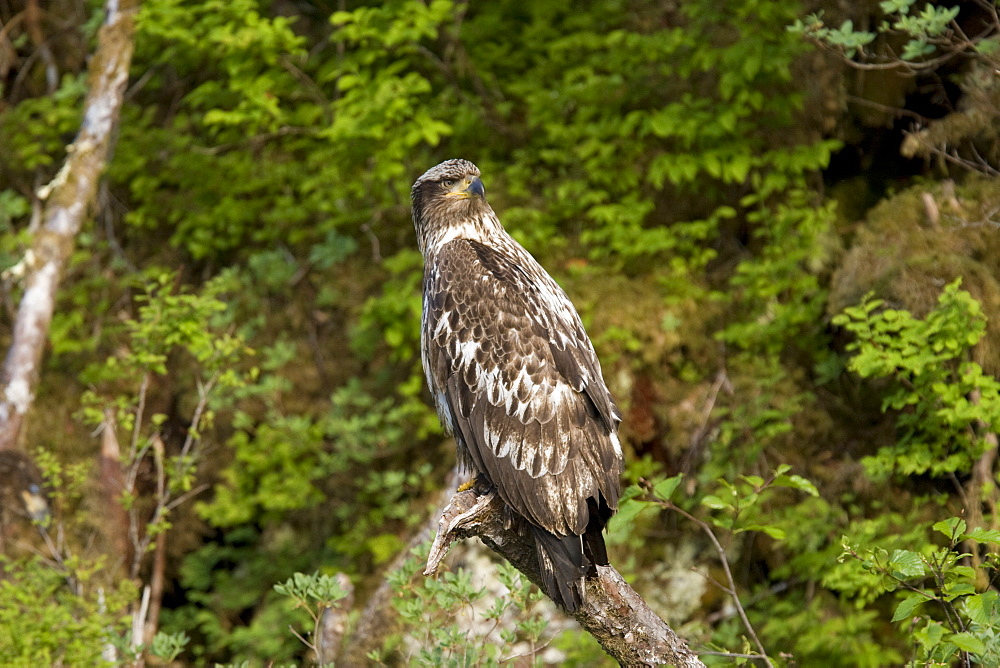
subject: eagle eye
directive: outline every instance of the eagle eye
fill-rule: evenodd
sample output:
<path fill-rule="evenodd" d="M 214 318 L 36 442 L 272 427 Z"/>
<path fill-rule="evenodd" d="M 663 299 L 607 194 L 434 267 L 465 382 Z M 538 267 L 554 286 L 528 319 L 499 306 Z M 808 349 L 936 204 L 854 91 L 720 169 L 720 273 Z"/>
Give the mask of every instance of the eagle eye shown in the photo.
<path fill-rule="evenodd" d="M 441 185 L 447 188 L 450 188 L 455 185 L 456 181 L 452 179 L 445 179 L 441 181 Z"/>

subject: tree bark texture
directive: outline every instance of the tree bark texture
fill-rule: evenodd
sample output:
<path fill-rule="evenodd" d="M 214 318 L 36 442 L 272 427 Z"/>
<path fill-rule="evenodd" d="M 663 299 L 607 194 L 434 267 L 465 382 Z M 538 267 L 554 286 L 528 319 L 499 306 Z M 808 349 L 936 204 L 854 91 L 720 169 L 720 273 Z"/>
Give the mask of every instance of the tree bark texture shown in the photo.
<path fill-rule="evenodd" d="M 88 68 L 88 87 L 80 132 L 67 150 L 66 160 L 56 177 L 37 193 L 43 204 L 42 221 L 33 238 L 31 247 L 24 259 L 25 287 L 13 327 L 11 343 L 0 376 L 0 450 L 14 448 L 26 413 L 32 404 L 39 366 L 48 336 L 61 274 L 73 249 L 75 238 L 95 198 L 99 179 L 110 151 L 127 81 L 134 43 L 134 16 L 139 0 L 107 0 L 106 19 L 98 34 L 98 44 Z"/>
<path fill-rule="evenodd" d="M 705 667 L 685 643 L 644 601 L 612 566 L 598 567 L 598 577 L 586 580 L 585 601 L 574 615 L 582 627 L 595 637 L 608 654 L 624 666 L 650 666 L 669 665 L 684 668 Z M 535 584 L 541 584 L 533 538 L 506 526 L 501 502 L 493 495 L 478 496 L 474 488 L 454 495 L 441 516 L 437 537 L 431 549 L 425 574 L 433 573 L 453 541 L 476 535 L 489 547 L 509 562 Z"/>

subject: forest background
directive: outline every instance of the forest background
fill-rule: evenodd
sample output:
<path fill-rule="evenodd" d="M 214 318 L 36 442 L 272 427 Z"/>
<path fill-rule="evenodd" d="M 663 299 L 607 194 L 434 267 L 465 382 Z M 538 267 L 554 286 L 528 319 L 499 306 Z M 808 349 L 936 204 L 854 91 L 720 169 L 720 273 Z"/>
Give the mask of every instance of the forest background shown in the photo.
<path fill-rule="evenodd" d="M 564 286 L 583 316 L 624 416 L 628 492 L 608 535 L 613 563 L 706 661 L 836 666 L 995 664 L 1000 660 L 1000 608 L 995 585 L 1000 527 L 996 459 L 1000 412 L 1000 21 L 995 3 L 831 2 L 804 0 L 548 2 L 148 0 L 136 16 L 135 51 L 113 154 L 63 279 L 34 403 L 19 444 L 44 470 L 52 513 L 40 528 L 5 508 L 0 607 L 0 664 L 93 665 L 97 662 L 308 663 L 325 632 L 344 663 L 486 665 L 514 657 L 539 664 L 606 665 L 600 647 L 472 544 L 434 581 L 420 576 L 420 531 L 435 517 L 455 454 L 429 405 L 418 358 L 421 264 L 409 215 L 408 188 L 420 173 L 443 159 L 462 156 L 479 164 L 493 206 L 507 227 Z M 38 191 L 55 177 L 80 126 L 88 63 L 104 13 L 98 2 L 1 0 L 0 5 L 0 252 L 5 347 L 23 289 L 20 273 L 43 203 Z M 345 612 L 340 631 L 313 622 L 327 604 Z"/>

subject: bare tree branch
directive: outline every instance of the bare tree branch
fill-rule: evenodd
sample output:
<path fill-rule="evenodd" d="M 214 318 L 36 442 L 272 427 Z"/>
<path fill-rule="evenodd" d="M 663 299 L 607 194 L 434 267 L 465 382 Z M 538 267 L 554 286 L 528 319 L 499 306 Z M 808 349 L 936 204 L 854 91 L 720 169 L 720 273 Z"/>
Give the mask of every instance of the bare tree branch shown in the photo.
<path fill-rule="evenodd" d="M 89 64 L 88 87 L 80 133 L 68 149 L 66 161 L 56 177 L 38 192 L 38 198 L 45 201 L 41 227 L 35 232 L 31 247 L 24 260 L 26 271 L 25 288 L 13 327 L 12 341 L 0 374 L 0 449 L 11 449 L 15 447 L 24 416 L 32 404 L 38 368 L 48 336 L 60 277 L 73 248 L 75 238 L 96 196 L 98 182 L 108 156 L 121 106 L 134 44 L 134 16 L 139 0 L 107 0 L 106 19 L 98 34 L 98 46 Z"/>
<path fill-rule="evenodd" d="M 132 559 L 132 551 L 130 537 L 130 522 L 128 514 L 122 502 L 122 495 L 127 492 L 131 493 L 134 488 L 130 485 L 126 485 L 125 478 L 122 468 L 120 447 L 116 432 L 116 422 L 113 409 L 105 408 L 105 420 L 101 425 L 101 450 L 99 458 L 99 481 L 104 517 L 103 525 L 110 543 L 123 568 L 127 569 Z"/>
<path fill-rule="evenodd" d="M 682 668 L 705 667 L 700 660 L 662 619 L 656 615 L 613 567 L 598 567 L 598 577 L 587 580 L 584 603 L 574 616 L 584 629 L 595 637 L 608 654 L 624 666 L 672 665 Z M 443 512 L 439 525 L 438 535 L 430 552 L 426 574 L 432 574 L 454 540 L 476 536 L 537 585 L 541 582 L 534 543 L 530 537 L 506 526 L 502 504 L 492 495 L 478 496 L 474 488 L 455 494 Z"/>

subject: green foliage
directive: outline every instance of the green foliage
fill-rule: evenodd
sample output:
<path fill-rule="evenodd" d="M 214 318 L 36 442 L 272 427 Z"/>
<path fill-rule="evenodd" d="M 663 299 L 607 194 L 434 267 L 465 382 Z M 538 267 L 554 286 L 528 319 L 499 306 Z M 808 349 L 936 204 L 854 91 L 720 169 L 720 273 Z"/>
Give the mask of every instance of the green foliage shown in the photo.
<path fill-rule="evenodd" d="M 923 4 L 919 12 L 914 10 L 918 0 L 886 0 L 878 4 L 887 17 L 877 27 L 876 32 L 855 29 L 850 19 L 844 21 L 839 28 L 829 28 L 824 24 L 822 11 L 809 15 L 805 20 L 798 20 L 787 28 L 790 32 L 805 36 L 839 50 L 849 59 L 861 53 L 881 34 L 902 35 L 905 39 L 899 58 L 906 63 L 919 63 L 939 50 L 961 40 L 957 37 L 954 22 L 960 11 L 959 7 L 944 7 L 929 3 Z M 975 47 L 974 42 L 967 45 Z"/>
<path fill-rule="evenodd" d="M 933 530 L 943 535 L 949 543 L 943 547 L 928 546 L 921 552 L 899 549 L 890 552 L 885 549 L 868 547 L 860 549 L 848 543 L 844 544 L 844 558 L 855 560 L 861 568 L 876 576 L 886 592 L 896 592 L 897 603 L 891 621 L 906 625 L 917 643 L 914 659 L 924 665 L 951 665 L 956 660 L 994 666 L 1000 658 L 1000 610 L 997 593 L 991 590 L 978 592 L 976 587 L 977 575 L 974 569 L 964 563 L 968 554 L 961 552 L 964 541 L 997 543 L 1000 539 L 1000 531 L 977 529 L 969 531 L 966 522 L 956 517 L 933 524 Z M 998 563 L 994 557 L 983 567 L 991 580 L 996 574 Z"/>
<path fill-rule="evenodd" d="M 190 641 L 190 638 L 184 631 L 172 634 L 167 634 L 162 632 L 155 633 L 150 646 L 150 653 L 160 658 L 169 663 L 173 661 L 179 656 Z"/>
<path fill-rule="evenodd" d="M 781 489 L 794 489 L 818 498 L 819 494 L 814 484 L 801 476 L 789 473 L 791 466 L 781 464 L 767 479 L 753 475 L 742 475 L 735 483 L 722 479 L 717 480 L 715 488 L 701 495 L 698 504 L 708 511 L 706 522 L 734 535 L 750 531 L 760 531 L 777 540 L 785 539 L 785 531 L 775 524 L 761 524 L 757 522 L 759 508 L 772 502 Z M 651 503 L 668 508 L 674 507 L 671 498 L 682 482 L 684 476 L 678 475 L 645 485 L 648 489 L 648 498 L 636 493 L 636 488 L 626 491 L 623 497 L 622 512 L 626 518 L 636 513 L 635 509 Z"/>
<path fill-rule="evenodd" d="M 171 610 L 164 610 L 161 626 L 165 633 L 187 632 L 192 638 L 185 654 L 203 661 L 215 656 L 224 656 L 231 660 L 253 660 L 259 656 L 276 661 L 292 661 L 301 650 L 297 640 L 288 633 L 289 626 L 300 629 L 312 621 L 303 609 L 289 610 L 285 597 L 274 591 L 273 584 L 287 579 L 289 571 L 308 568 L 312 563 L 303 540 L 288 530 L 262 534 L 249 525 L 228 529 L 221 540 L 206 543 L 184 559 L 178 581 L 186 594 L 188 605 Z"/>
<path fill-rule="evenodd" d="M 234 526 L 258 517 L 279 517 L 290 510 L 309 509 L 325 499 L 336 500 L 328 515 L 328 542 L 346 559 L 369 556 L 382 563 L 400 546 L 394 527 L 389 533 L 385 529 L 408 521 L 414 508 L 412 499 L 426 489 L 431 466 L 426 460 L 411 461 L 406 470 L 385 468 L 383 464 L 410 432 L 410 416 L 405 406 L 395 406 L 391 400 L 376 401 L 354 382 L 333 394 L 329 412 L 315 419 L 298 416 L 271 415 L 264 424 L 255 424 L 247 414 L 237 414 L 235 424 L 248 430 L 237 432 L 229 442 L 234 448 L 234 463 L 223 472 L 224 484 L 218 487 L 214 501 L 200 506 L 201 514 L 218 526 Z"/>
<path fill-rule="evenodd" d="M 788 194 L 787 200 L 776 206 L 766 206 L 747 214 L 747 219 L 757 225 L 754 234 L 757 242 L 761 244 L 761 252 L 739 264 L 731 281 L 737 304 L 746 305 L 747 315 L 730 323 L 718 334 L 720 340 L 754 354 L 778 355 L 789 345 L 811 350 L 819 349 L 824 341 L 820 326 L 827 293 L 821 282 L 821 273 L 832 256 L 831 227 L 834 217 L 833 204 L 818 208 L 811 207 L 810 196 L 806 191 L 797 189 Z"/>
<path fill-rule="evenodd" d="M 5 190 L 0 193 L 0 227 L 5 233 L 9 233 L 11 229 L 11 224 L 14 219 L 20 218 L 26 215 L 30 212 L 30 206 L 27 200 L 11 190 Z"/>
<path fill-rule="evenodd" d="M 112 168 L 112 177 L 127 186 L 134 203 L 127 220 L 143 230 L 167 225 L 173 244 L 202 259 L 256 245 L 318 243 L 334 229 L 355 228 L 402 201 L 411 179 L 406 164 L 421 147 L 435 145 L 449 129 L 428 104 L 432 85 L 412 64 L 422 58 L 418 49 L 454 11 L 451 2 L 403 2 L 333 14 L 334 32 L 326 48 L 306 56 L 302 40 L 285 17 L 268 17 L 259 2 L 205 3 L 186 0 L 159 0 L 144 4 L 140 14 L 137 58 L 154 70 L 146 92 L 150 96 L 170 86 L 169 73 L 192 79 L 166 124 L 154 116 L 132 116 L 124 123 L 118 158 Z M 156 177 L 150 169 L 150 145 L 155 145 Z"/>
<path fill-rule="evenodd" d="M 455 457 L 428 403 L 418 356 L 421 260 L 414 243 L 406 196 L 415 176 L 442 158 L 464 156 L 478 163 L 503 223 L 561 280 L 583 313 L 622 411 L 630 476 L 662 480 L 651 488 L 628 487 L 608 539 L 615 563 L 645 576 L 677 566 L 662 544 L 692 549 L 695 568 L 721 581 L 720 565 L 732 559 L 733 584 L 764 647 L 802 665 L 893 665 L 972 652 L 989 662 L 996 602 L 986 589 L 957 595 L 947 619 L 904 597 L 911 586 L 943 600 L 961 590 L 966 564 L 926 536 L 943 506 L 970 503 L 952 490 L 997 430 L 997 382 L 976 364 L 991 346 L 981 310 L 956 288 L 924 319 L 868 301 L 834 321 L 855 338 L 849 369 L 869 380 L 859 391 L 846 377 L 827 322 L 830 276 L 856 229 L 820 197 L 818 177 L 845 136 L 841 115 L 809 97 L 827 85 L 801 34 L 860 60 L 900 34 L 903 66 L 913 69 L 964 49 L 983 67 L 961 86 L 979 100 L 963 121 L 960 136 L 981 145 L 991 128 L 994 39 L 956 40 L 954 8 L 899 0 L 880 3 L 886 22 L 861 32 L 858 19 L 830 29 L 815 15 L 783 31 L 803 11 L 798 1 L 453 2 L 449 0 L 290 5 L 252 0 L 149 0 L 141 5 L 132 80 L 99 216 L 81 235 L 55 314 L 32 441 L 52 484 L 54 505 L 93 519 L 90 430 L 113 409 L 133 470 L 159 470 L 174 501 L 210 482 L 193 517 L 165 506 L 159 520 L 136 524 L 153 538 L 170 529 L 170 600 L 150 652 L 190 663 L 304 662 L 306 654 L 286 629 L 306 627 L 337 592 L 308 593 L 326 577 L 288 574 L 336 567 L 368 591 L 426 514 L 426 501 Z M 379 654 L 388 661 L 440 664 L 497 663 L 547 644 L 590 666 L 600 651 L 569 631 L 552 638 L 544 606 L 506 569 L 500 574 L 510 594 L 489 593 L 463 570 L 427 581 L 414 561 L 395 577 L 402 625 Z M 79 122 L 83 53 L 57 64 L 61 77 L 51 95 L 0 99 L 0 269 L 21 261 L 36 187 L 52 177 Z M 705 646 L 760 653 L 730 605 L 707 593 L 685 628 Z M 1 44 L 5 87 L 49 66 L 44 54 L 11 28 L 11 51 Z M 992 230 L 996 202 L 959 192 L 952 211 L 969 234 Z M 28 569 L 20 587 L 82 617 L 93 606 L 92 587 L 76 598 L 40 586 L 54 577 Z M 866 407 L 873 394 L 897 422 L 896 435 L 882 434 Z M 841 535 L 883 573 L 841 556 Z M 66 534 L 73 547 L 95 543 L 84 521 Z M 155 445 L 176 425 L 189 451 Z M 13 313 L 19 277 L 4 275 L 4 298 Z M 131 512 L 150 510 L 141 490 L 123 498 Z M 63 648 L 98 645 L 88 626 Z M 703 548 L 710 534 L 725 545 L 724 555 Z M 98 26 L 96 12 L 87 25 L 69 27 L 85 37 Z M 654 512 L 668 503 L 694 520 Z M 980 284 L 995 278 L 984 261 Z"/>
<path fill-rule="evenodd" d="M 978 302 L 968 293 L 959 289 L 960 279 L 946 286 L 937 301 L 937 306 L 921 320 L 904 310 L 884 308 L 884 302 L 868 295 L 860 306 L 847 309 L 833 320 L 857 337 L 847 348 L 854 353 L 848 367 L 864 378 L 887 378 L 893 383 L 884 396 L 882 409 L 896 412 L 899 437 L 892 446 L 881 448 L 877 456 L 867 459 L 866 466 L 872 475 L 883 478 L 889 473 L 946 475 L 960 471 L 968 471 L 988 446 L 985 434 L 994 433 L 1000 428 L 1000 381 L 984 372 L 980 365 L 970 360 L 970 351 L 984 335 L 986 319 Z"/>
<path fill-rule="evenodd" d="M 801 476 L 789 473 L 791 467 L 782 464 L 766 479 L 760 476 L 744 475 L 735 484 L 721 478 L 714 489 L 700 495 L 696 503 L 672 500 L 684 479 L 681 474 L 652 483 L 640 481 L 647 494 L 641 495 L 631 490 L 626 492 L 622 506 L 622 513 L 634 515 L 636 507 L 651 504 L 676 512 L 703 531 L 715 549 L 724 577 L 714 582 L 731 600 L 733 606 L 738 610 L 744 633 L 726 626 L 718 630 L 707 643 L 714 650 L 726 655 L 725 646 L 742 658 L 758 658 L 770 663 L 766 649 L 761 643 L 743 607 L 729 563 L 727 549 L 740 534 L 759 532 L 776 541 L 784 540 L 787 532 L 767 509 L 785 489 L 796 490 L 817 498 L 820 494 L 813 484 Z M 682 506 L 695 506 L 689 511 Z M 756 649 L 756 654 L 746 656 Z"/>
<path fill-rule="evenodd" d="M 83 76 L 63 76 L 58 88 L 52 95 L 25 100 L 0 116 L 0 142 L 4 147 L 3 172 L 14 166 L 13 174 L 4 173 L 4 177 L 32 175 L 35 169 L 43 169 L 50 177 L 54 175 L 65 154 L 65 148 L 79 128 L 83 96 L 85 92 L 85 82 Z"/>
<path fill-rule="evenodd" d="M 435 577 L 426 577 L 421 574 L 429 544 L 425 544 L 405 561 L 402 567 L 389 576 L 395 595 L 392 603 L 407 631 L 407 637 L 390 636 L 383 649 L 368 658 L 387 662 L 392 656 L 410 665 L 437 666 L 498 666 L 510 660 L 514 654 L 530 659 L 530 665 L 539 665 L 536 652 L 547 644 L 547 617 L 537 604 L 546 597 L 509 564 L 501 563 L 496 565 L 497 579 L 501 589 L 494 593 L 473 582 L 471 573 L 462 569 L 444 572 Z"/>
<path fill-rule="evenodd" d="M 252 352 L 240 338 L 225 331 L 229 324 L 225 303 L 220 298 L 227 286 L 225 278 L 209 282 L 200 293 L 175 292 L 176 276 L 167 272 L 155 272 L 151 278 L 141 284 L 144 294 L 136 295 L 137 318 L 124 320 L 122 331 L 129 343 L 128 348 L 87 370 L 84 377 L 90 382 L 123 381 L 137 382 L 146 375 L 166 376 L 171 355 L 183 351 L 200 369 L 202 383 L 231 388 L 246 382 L 234 366 L 244 356 Z M 88 421 L 97 425 L 103 418 L 101 412 L 90 408 L 84 415 Z M 126 427 L 131 429 L 132 421 L 125 415 L 119 415 Z"/>
<path fill-rule="evenodd" d="M 276 592 L 293 600 L 296 608 L 303 608 L 308 612 L 314 623 L 312 635 L 314 640 L 320 636 L 324 613 L 348 595 L 337 576 L 321 575 L 317 572 L 311 575 L 296 573 L 283 584 L 276 584 L 274 588 Z M 302 635 L 295 633 L 304 643 L 319 654 L 321 650 L 304 639 Z M 321 666 L 331 662 L 326 657 L 320 656 L 317 661 Z"/>
<path fill-rule="evenodd" d="M 872 32 L 855 30 L 853 21 L 849 19 L 845 20 L 838 28 L 829 28 L 822 21 L 822 12 L 809 15 L 805 20 L 798 20 L 788 27 L 788 31 L 798 34 L 807 35 L 842 50 L 846 57 L 851 58 L 875 40 L 876 34 Z"/>
<path fill-rule="evenodd" d="M 332 606 L 348 594 L 335 576 L 321 575 L 317 572 L 311 575 L 296 573 L 283 584 L 277 584 L 273 587 L 277 593 L 290 597 L 295 603 L 297 607 L 304 607 L 308 609 L 314 618 L 318 618 L 324 609 Z"/>
<path fill-rule="evenodd" d="M 829 666 L 833 668 L 871 668 L 906 665 L 903 652 L 890 644 L 892 639 L 887 629 L 879 624 L 879 612 L 871 609 L 857 609 L 849 602 L 841 602 L 822 593 L 812 596 L 798 591 L 767 604 L 767 612 L 756 615 L 761 619 L 759 630 L 771 647 L 782 647 L 801 664 Z"/>
<path fill-rule="evenodd" d="M 225 285 L 225 280 L 210 281 L 200 294 L 174 292 L 175 277 L 167 272 L 155 276 L 145 287 L 145 294 L 137 296 L 137 318 L 124 321 L 122 329 L 128 343 L 103 363 L 90 365 L 84 375 L 94 386 L 83 394 L 81 416 L 88 424 L 109 429 L 120 427 L 131 436 L 129 449 L 122 453 L 122 468 L 130 480 L 135 481 L 136 472 L 144 459 L 151 459 L 157 476 L 157 490 L 150 502 L 157 507 L 146 523 L 144 536 L 136 538 L 135 549 L 141 553 L 151 548 L 156 534 L 170 529 L 169 516 L 177 498 L 187 494 L 195 487 L 202 453 L 202 433 L 212 427 L 217 404 L 245 388 L 257 371 L 242 372 L 237 365 L 251 351 L 240 337 L 227 331 L 226 305 L 218 298 Z M 185 355 L 193 368 L 191 419 L 169 452 L 165 449 L 163 432 L 168 416 L 163 413 L 145 414 L 150 386 L 156 388 L 157 378 L 168 375 L 168 362 Z M 121 501 L 135 519 L 137 494 L 133 483 L 121 492 Z"/>
<path fill-rule="evenodd" d="M 767 481 L 758 476 L 741 476 L 736 484 L 721 479 L 716 494 L 707 494 L 700 499 L 702 505 L 716 512 L 710 516 L 710 521 L 714 526 L 728 530 L 735 534 L 747 531 L 760 531 L 777 540 L 785 538 L 785 531 L 777 526 L 758 523 L 752 519 L 754 507 L 763 502 L 779 488 L 792 488 L 818 497 L 818 492 L 812 483 L 798 475 L 788 475 L 791 466 L 781 465 Z"/>
<path fill-rule="evenodd" d="M 295 34 L 287 17 L 262 17 L 258 2 L 250 1 L 193 3 L 182 0 L 161 0 L 144 4 L 138 18 L 139 45 L 146 48 L 165 46 L 159 57 L 175 64 L 179 68 L 195 68 L 210 65 L 224 74 L 218 81 L 206 78 L 186 96 L 186 102 L 194 112 L 204 112 L 201 121 L 217 140 L 234 140 L 247 130 L 253 133 L 273 132 L 297 119 L 283 111 L 278 101 L 296 93 L 295 79 L 292 74 L 274 66 L 304 58 L 303 39 Z M 209 52 L 215 56 L 210 63 L 200 59 Z"/>
<path fill-rule="evenodd" d="M 693 2 L 682 5 L 671 26 L 637 31 L 628 14 L 612 6 L 596 8 L 581 29 L 582 15 L 558 7 L 529 10 L 525 27 L 498 5 L 481 15 L 482 29 L 474 23 L 466 28 L 473 37 L 485 36 L 485 24 L 499 24 L 513 39 L 502 46 L 478 43 L 469 55 L 486 68 L 492 62 L 525 64 L 527 70 L 508 83 L 501 77 L 499 93 L 508 101 L 496 111 L 505 117 L 518 112 L 526 115 L 530 139 L 513 154 L 517 167 L 508 170 L 509 190 L 514 196 L 544 188 L 544 199 L 530 198 L 530 207 L 545 206 L 541 217 L 517 207 L 504 216 L 515 231 L 522 231 L 532 247 L 548 242 L 554 227 L 585 219 L 588 223 L 581 236 L 590 258 L 621 267 L 642 267 L 653 258 L 668 257 L 680 280 L 691 279 L 682 270 L 697 271 L 715 255 L 706 247 L 723 223 L 738 215 L 739 200 L 726 196 L 730 186 L 749 186 L 765 198 L 788 187 L 808 171 L 824 166 L 832 142 L 803 147 L 764 145 L 768 130 L 788 126 L 800 98 L 789 88 L 788 64 L 799 48 L 774 28 L 791 18 L 791 6 L 780 3 L 729 3 L 724 10 L 716 3 Z M 690 193 L 697 179 L 698 204 L 689 219 L 662 204 Z M 731 38 L 750 26 L 765 38 L 758 42 Z M 759 92 L 765 89 L 785 92 L 775 98 Z M 560 92 L 559 103 L 552 103 L 551 86 Z"/>
<path fill-rule="evenodd" d="M 105 588 L 97 584 L 95 576 L 102 565 L 74 560 L 65 564 L 65 570 L 54 568 L 42 558 L 13 561 L 0 556 L 4 576 L 0 581 L 0 661 L 5 665 L 105 665 L 104 652 L 128 628 L 129 618 L 121 612 L 135 592 L 129 580 L 121 580 L 113 587 Z"/>
<path fill-rule="evenodd" d="M 841 55 L 856 67 L 877 70 L 894 70 L 908 75 L 921 74 L 949 77 L 955 75 L 951 64 L 957 60 L 963 63 L 961 75 L 954 78 L 962 90 L 960 109 L 910 130 L 899 151 L 905 157 L 936 157 L 958 173 L 973 171 L 995 178 L 1000 153 L 996 131 L 1000 94 L 993 75 L 1000 62 L 999 53 L 1000 15 L 984 6 L 958 4 L 951 6 L 913 0 L 886 0 L 878 4 L 882 14 L 861 7 L 851 10 L 875 14 L 863 17 L 873 25 L 873 30 L 857 30 L 849 18 L 838 28 L 830 28 L 824 22 L 822 10 L 788 26 L 788 30 Z"/>

